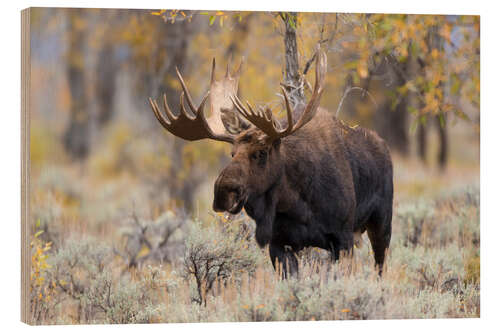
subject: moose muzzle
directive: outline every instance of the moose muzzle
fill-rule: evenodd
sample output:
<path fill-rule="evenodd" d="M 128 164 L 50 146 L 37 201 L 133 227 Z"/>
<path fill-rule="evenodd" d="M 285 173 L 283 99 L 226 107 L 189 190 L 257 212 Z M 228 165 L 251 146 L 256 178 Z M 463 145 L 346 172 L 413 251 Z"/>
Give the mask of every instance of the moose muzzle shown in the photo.
<path fill-rule="evenodd" d="M 242 174 L 241 170 L 238 166 L 230 165 L 222 171 L 215 183 L 214 188 L 214 193 L 213 210 L 217 212 L 227 211 L 232 214 L 236 214 L 241 211 L 248 198 L 242 180 Z"/>

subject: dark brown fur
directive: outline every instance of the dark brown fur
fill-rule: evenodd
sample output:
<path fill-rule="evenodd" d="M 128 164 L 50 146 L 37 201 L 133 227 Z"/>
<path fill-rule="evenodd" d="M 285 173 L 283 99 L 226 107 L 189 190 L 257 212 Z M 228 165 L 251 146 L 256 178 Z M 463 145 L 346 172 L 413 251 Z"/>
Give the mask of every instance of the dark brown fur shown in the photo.
<path fill-rule="evenodd" d="M 386 144 L 375 132 L 361 128 L 350 128 L 322 109 L 313 120 L 293 134 L 282 139 L 272 140 L 257 128 L 251 128 L 239 134 L 233 146 L 231 163 L 221 172 L 214 186 L 214 210 L 238 213 L 244 206 L 246 213 L 256 221 L 256 240 L 260 246 L 268 245 L 273 266 L 276 260 L 286 268 L 293 274 L 297 272 L 298 266 L 295 253 L 308 246 L 314 246 L 332 251 L 336 261 L 342 250 L 349 251 L 353 245 L 353 233 L 367 231 L 373 248 L 376 264 L 381 272 L 391 236 L 393 193 L 393 174 L 391 158 Z"/>

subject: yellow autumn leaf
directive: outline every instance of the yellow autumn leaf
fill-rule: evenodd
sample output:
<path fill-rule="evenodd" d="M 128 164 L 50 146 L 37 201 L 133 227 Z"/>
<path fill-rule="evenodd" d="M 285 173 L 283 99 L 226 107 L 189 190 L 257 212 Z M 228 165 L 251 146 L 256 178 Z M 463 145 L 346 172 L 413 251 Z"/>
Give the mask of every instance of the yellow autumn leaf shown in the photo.
<path fill-rule="evenodd" d="M 360 62 L 357 67 L 358 74 L 359 74 L 361 78 L 366 78 L 368 75 L 368 70 L 366 64 Z"/>
<path fill-rule="evenodd" d="M 431 56 L 433 59 L 437 59 L 439 56 L 439 51 L 435 48 L 433 48 L 431 52 Z"/>

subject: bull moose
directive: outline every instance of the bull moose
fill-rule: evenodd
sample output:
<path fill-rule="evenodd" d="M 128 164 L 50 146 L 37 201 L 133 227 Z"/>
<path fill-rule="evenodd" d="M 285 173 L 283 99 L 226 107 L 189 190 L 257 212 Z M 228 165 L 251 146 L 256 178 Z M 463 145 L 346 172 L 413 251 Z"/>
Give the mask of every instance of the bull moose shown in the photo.
<path fill-rule="evenodd" d="M 336 261 L 342 251 L 351 251 L 355 240 L 366 230 L 371 243 L 378 272 L 382 273 L 385 253 L 390 244 L 393 198 L 393 168 L 389 150 L 385 142 L 373 131 L 359 127 L 351 128 L 319 106 L 320 98 L 323 92 L 326 69 L 326 54 L 318 49 L 316 55 L 315 82 L 308 105 L 299 105 L 292 110 L 290 98 L 282 87 L 286 115 L 285 119 L 277 120 L 270 109 L 254 109 L 248 101 L 245 106 L 237 96 L 241 64 L 237 71 L 231 74 L 228 66 L 224 80 L 215 80 L 215 58 L 212 65 L 210 90 L 206 94 L 197 108 L 194 103 L 183 79 L 178 69 L 177 74 L 183 90 L 180 97 L 180 111 L 176 116 L 169 108 L 165 94 L 163 98 L 165 114 L 161 112 L 155 100 L 149 99 L 154 114 L 163 127 L 175 136 L 191 141 L 209 139 L 226 142 L 232 144 L 231 161 L 222 171 L 215 182 L 214 190 L 213 209 L 218 212 L 238 213 L 244 208 L 246 212 L 256 223 L 256 240 L 259 246 L 269 245 L 269 253 L 273 266 L 282 265 L 284 277 L 298 273 L 297 252 L 306 247 L 318 247 L 331 251 Z M 207 118 L 204 113 L 204 105 L 210 96 L 211 115 Z M 189 112 L 185 106 L 185 98 L 189 107 Z"/>

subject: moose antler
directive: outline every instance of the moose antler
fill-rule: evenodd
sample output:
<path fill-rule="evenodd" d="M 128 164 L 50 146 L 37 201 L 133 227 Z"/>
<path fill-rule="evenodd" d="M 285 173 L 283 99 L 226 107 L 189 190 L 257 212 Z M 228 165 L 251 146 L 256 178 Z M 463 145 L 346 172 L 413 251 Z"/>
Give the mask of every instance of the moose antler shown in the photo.
<path fill-rule="evenodd" d="M 285 129 L 281 129 L 275 125 L 278 124 L 273 115 L 270 109 L 254 111 L 250 103 L 246 102 L 248 109 L 246 109 L 240 99 L 235 95 L 231 96 L 234 105 L 241 115 L 271 138 L 281 138 L 290 135 L 312 120 L 318 109 L 321 96 L 323 91 L 326 71 L 327 58 L 325 53 L 320 51 L 318 46 L 317 51 L 316 62 L 316 74 L 315 83 L 311 98 L 297 122 L 293 124 L 293 111 L 290 105 L 289 97 L 285 89 L 281 87 L 285 103 L 287 115 L 287 125 Z"/>
<path fill-rule="evenodd" d="M 183 91 L 180 96 L 180 112 L 178 116 L 174 115 L 168 105 L 165 93 L 163 96 L 163 100 L 166 116 L 162 113 L 156 101 L 149 98 L 149 102 L 156 117 L 163 127 L 172 134 L 186 140 L 193 141 L 209 138 L 210 139 L 232 143 L 234 142 L 234 136 L 230 134 L 225 133 L 224 128 L 220 119 L 220 114 L 212 109 L 212 115 L 208 120 L 205 116 L 204 111 L 204 106 L 210 93 L 206 93 L 198 107 L 195 107 L 193 101 L 185 83 L 178 69 L 175 69 Z M 186 97 L 190 109 L 189 113 L 186 109 L 184 103 L 184 97 Z M 214 81 L 214 76 L 215 60 L 212 69 L 212 84 Z"/>
<path fill-rule="evenodd" d="M 243 56 L 237 69 L 233 72 L 230 71 L 232 57 L 230 54 L 227 64 L 226 72 L 223 78 L 217 80 L 215 76 L 215 60 L 213 58 L 210 87 L 210 107 L 212 115 L 211 119 L 212 123 L 209 122 L 212 128 L 219 128 L 225 130 L 231 134 L 237 134 L 241 131 L 250 127 L 250 124 L 236 111 L 230 96 L 237 95 L 238 91 L 238 85 L 244 60 Z M 217 114 L 219 116 L 213 116 Z"/>

